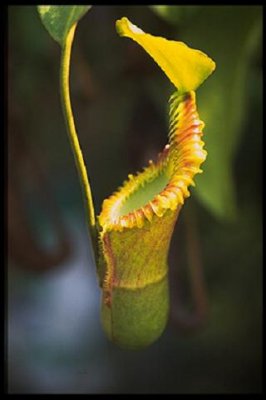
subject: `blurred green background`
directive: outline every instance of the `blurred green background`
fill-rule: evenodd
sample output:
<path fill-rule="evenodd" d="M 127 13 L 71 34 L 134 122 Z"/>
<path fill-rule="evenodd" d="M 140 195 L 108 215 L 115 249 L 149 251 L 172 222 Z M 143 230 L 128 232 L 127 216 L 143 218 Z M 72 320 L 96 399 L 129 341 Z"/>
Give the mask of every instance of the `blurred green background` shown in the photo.
<path fill-rule="evenodd" d="M 187 262 L 185 251 L 186 243 L 184 214 L 192 212 L 201 255 L 209 306 L 208 320 L 202 326 L 189 332 L 178 329 L 171 318 L 163 336 L 153 346 L 138 352 L 122 351 L 105 338 L 100 325 L 100 293 L 87 234 L 82 194 L 62 115 L 59 92 L 60 47 L 50 37 L 41 23 L 35 6 L 9 6 L 8 77 L 8 314 L 7 336 L 8 388 L 10 393 L 259 393 L 262 389 L 262 76 L 262 6 L 94 6 L 79 22 L 73 47 L 71 75 L 72 101 L 77 128 L 92 185 L 97 214 L 104 198 L 110 195 L 130 173 L 138 171 L 163 148 L 167 141 L 168 121 L 167 101 L 174 88 L 150 57 L 133 41 L 119 38 L 115 30 L 115 21 L 124 16 L 147 32 L 170 39 L 179 40 L 208 54 L 216 63 L 217 69 L 197 92 L 199 115 L 205 123 L 204 136 L 208 157 L 203 166 L 204 173 L 196 178 L 196 184 L 179 217 L 169 256 L 171 287 L 174 293 L 177 266 L 180 273 L 179 289 L 190 307 L 188 275 L 185 271 Z M 175 314 L 174 299 L 171 313 Z"/>

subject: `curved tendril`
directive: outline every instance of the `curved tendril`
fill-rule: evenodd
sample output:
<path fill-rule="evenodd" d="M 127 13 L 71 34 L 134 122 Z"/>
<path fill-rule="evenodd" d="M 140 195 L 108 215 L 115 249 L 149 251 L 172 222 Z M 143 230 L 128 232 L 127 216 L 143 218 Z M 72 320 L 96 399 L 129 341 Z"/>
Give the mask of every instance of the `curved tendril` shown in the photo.
<path fill-rule="evenodd" d="M 60 81 L 62 104 L 63 110 L 71 144 L 80 178 L 81 184 L 84 190 L 85 198 L 85 204 L 89 220 L 89 228 L 95 252 L 96 250 L 96 238 L 97 236 L 94 207 L 91 189 L 86 167 L 83 157 L 82 150 L 81 150 L 75 126 L 70 97 L 69 82 L 70 63 L 72 44 L 77 24 L 74 24 L 68 33 L 62 48 L 60 77 L 62 81 Z"/>

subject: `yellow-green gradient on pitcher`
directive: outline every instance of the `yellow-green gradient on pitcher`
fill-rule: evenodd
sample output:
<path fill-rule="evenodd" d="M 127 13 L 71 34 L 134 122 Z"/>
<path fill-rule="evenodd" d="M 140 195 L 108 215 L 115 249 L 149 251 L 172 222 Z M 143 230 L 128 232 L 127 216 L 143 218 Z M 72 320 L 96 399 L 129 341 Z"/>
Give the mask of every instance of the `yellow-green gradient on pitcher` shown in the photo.
<path fill-rule="evenodd" d="M 100 256 L 99 261 L 99 274 L 102 291 L 102 321 L 104 329 L 111 340 L 122 347 L 135 349 L 147 346 L 156 340 L 162 333 L 167 322 L 169 306 L 168 279 L 168 252 L 172 234 L 177 218 L 184 201 L 189 196 L 188 185 L 194 185 L 193 178 L 195 174 L 202 172 L 200 168 L 208 153 L 203 149 L 202 132 L 204 124 L 199 118 L 196 106 L 195 90 L 215 70 L 215 63 L 204 53 L 190 48 L 183 43 L 154 36 L 145 33 L 126 18 L 116 21 L 116 27 L 119 34 L 135 40 L 158 64 L 177 89 L 170 99 L 170 117 L 169 142 L 158 156 L 156 161 L 149 164 L 143 171 L 129 177 L 117 191 L 103 202 L 102 210 L 98 220 L 100 228 L 99 239 Z"/>

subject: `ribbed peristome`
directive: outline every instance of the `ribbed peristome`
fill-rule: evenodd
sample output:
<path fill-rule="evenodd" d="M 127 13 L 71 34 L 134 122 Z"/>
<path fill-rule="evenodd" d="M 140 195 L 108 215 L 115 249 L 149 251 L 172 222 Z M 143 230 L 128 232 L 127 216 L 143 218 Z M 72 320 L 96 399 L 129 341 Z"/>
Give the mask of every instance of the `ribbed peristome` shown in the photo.
<path fill-rule="evenodd" d="M 196 106 L 196 98 L 194 90 L 182 95 L 176 92 L 170 97 L 170 113 L 169 144 L 167 144 L 155 163 L 150 161 L 149 165 L 141 172 L 134 175 L 130 175 L 120 188 L 113 194 L 108 199 L 104 200 L 101 213 L 99 217 L 99 223 L 102 230 L 102 234 L 109 231 L 121 231 L 126 228 L 142 227 L 147 219 L 150 223 L 155 215 L 162 217 L 168 209 L 174 210 L 183 205 L 184 201 L 190 194 L 188 188 L 190 185 L 194 186 L 193 178 L 195 174 L 202 172 L 200 167 L 206 158 L 207 153 L 203 148 L 205 143 L 201 140 L 204 124 L 199 118 Z M 139 190 L 143 189 L 160 176 L 160 174 L 165 174 L 167 181 L 163 189 L 146 203 L 135 209 L 125 214 L 121 213 L 125 204 L 130 201 L 131 196 Z"/>

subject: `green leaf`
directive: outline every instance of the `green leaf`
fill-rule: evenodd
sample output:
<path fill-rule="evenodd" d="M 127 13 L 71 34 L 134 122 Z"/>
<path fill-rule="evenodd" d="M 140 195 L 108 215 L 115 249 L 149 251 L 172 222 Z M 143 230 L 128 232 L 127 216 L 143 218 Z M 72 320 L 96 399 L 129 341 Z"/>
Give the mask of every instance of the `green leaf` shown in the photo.
<path fill-rule="evenodd" d="M 51 36 L 62 46 L 63 46 L 67 35 L 71 27 L 80 20 L 83 15 L 92 7 L 90 6 L 51 6 L 37 6 L 40 17 L 45 27 Z"/>
<path fill-rule="evenodd" d="M 209 155 L 204 168 L 204 174 L 198 178 L 197 193 L 200 200 L 220 219 L 234 220 L 237 216 L 236 195 L 234 176 L 234 158 L 236 154 L 246 116 L 248 111 L 246 107 L 248 94 L 246 90 L 246 83 L 253 49 L 256 42 L 251 40 L 254 36 L 254 29 L 260 28 L 259 7 L 221 7 L 214 21 L 208 25 L 208 29 L 204 29 L 203 22 L 195 24 L 195 32 L 193 32 L 193 41 L 200 32 L 200 41 L 205 39 L 207 48 L 214 56 L 219 66 L 214 80 L 210 80 L 208 87 L 203 87 L 198 96 L 201 116 L 206 124 L 205 135 L 206 147 Z M 213 14 L 212 9 L 204 11 L 205 20 L 211 20 Z M 192 40 L 191 33 L 186 29 L 185 38 Z M 226 20 L 226 29 L 223 28 Z M 208 41 L 209 36 L 213 39 Z M 219 34 L 222 30 L 223 35 Z"/>
<path fill-rule="evenodd" d="M 191 15 L 186 24 L 180 27 L 179 22 L 174 24 L 179 27 L 179 36 L 188 43 L 204 50 L 214 58 L 218 66 L 215 75 L 215 79 L 210 79 L 207 85 L 202 86 L 198 92 L 199 113 L 206 125 L 204 132 L 204 138 L 208 155 L 207 159 L 204 165 L 204 174 L 198 177 L 195 192 L 199 199 L 214 215 L 222 220 L 232 220 L 237 216 L 236 195 L 234 176 L 234 160 L 238 147 L 245 118 L 249 114 L 246 105 L 248 96 L 246 83 L 249 78 L 249 70 L 253 52 L 260 38 L 262 30 L 262 7 L 256 6 L 209 6 L 200 8 L 195 15 Z M 173 19 L 166 17 L 168 21 L 172 23 Z M 164 12 L 164 17 L 171 14 Z"/>

